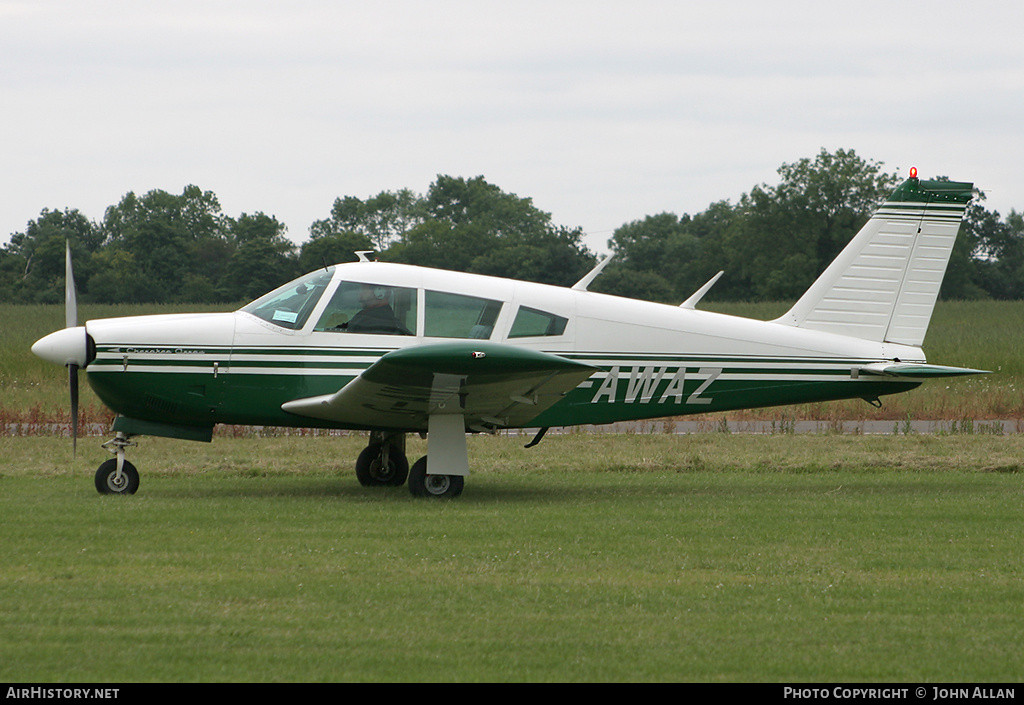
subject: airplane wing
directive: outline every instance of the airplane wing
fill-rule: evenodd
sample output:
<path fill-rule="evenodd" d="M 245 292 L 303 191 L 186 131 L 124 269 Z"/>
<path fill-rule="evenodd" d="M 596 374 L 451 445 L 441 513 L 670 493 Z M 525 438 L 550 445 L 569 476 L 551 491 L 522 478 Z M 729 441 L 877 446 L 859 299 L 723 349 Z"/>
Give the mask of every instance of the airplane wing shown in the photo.
<path fill-rule="evenodd" d="M 281 405 L 289 413 L 360 427 L 427 429 L 427 418 L 433 414 L 463 414 L 467 427 L 480 431 L 506 427 L 522 427 L 595 372 L 592 366 L 555 355 L 510 345 L 467 340 L 401 348 L 386 354 L 334 394 L 294 400 Z"/>

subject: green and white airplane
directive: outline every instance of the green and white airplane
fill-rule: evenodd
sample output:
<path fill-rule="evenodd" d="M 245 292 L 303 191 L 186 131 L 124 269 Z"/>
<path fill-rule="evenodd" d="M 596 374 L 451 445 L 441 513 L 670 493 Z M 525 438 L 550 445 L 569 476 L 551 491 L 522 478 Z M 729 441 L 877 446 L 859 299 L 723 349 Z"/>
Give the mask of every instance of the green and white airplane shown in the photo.
<path fill-rule="evenodd" d="M 94 320 L 78 326 L 69 254 L 67 327 L 34 343 L 33 353 L 70 369 L 73 418 L 77 418 L 77 372 L 81 367 L 102 402 L 115 412 L 114 438 L 103 445 L 115 456 L 97 469 L 96 486 L 101 493 L 134 494 L 140 481 L 136 468 L 125 459 L 125 450 L 139 434 L 210 442 L 215 423 L 368 430 L 369 443 L 356 462 L 357 479 L 365 486 L 407 486 L 415 496 L 453 497 L 461 494 L 468 471 L 466 433 L 536 427 L 535 445 L 548 428 L 852 398 L 878 404 L 879 396 L 912 390 L 928 378 L 980 373 L 973 369 L 929 365 L 921 348 L 954 241 L 972 192 L 972 183 L 919 180 L 915 169 L 788 312 L 771 322 L 698 311 L 695 306 L 717 277 L 677 307 L 588 292 L 607 259 L 571 288 L 374 261 L 361 252 L 360 261 L 316 270 L 231 313 L 166 315 Z M 428 453 L 409 467 L 404 445 L 409 432 L 427 435 Z"/>

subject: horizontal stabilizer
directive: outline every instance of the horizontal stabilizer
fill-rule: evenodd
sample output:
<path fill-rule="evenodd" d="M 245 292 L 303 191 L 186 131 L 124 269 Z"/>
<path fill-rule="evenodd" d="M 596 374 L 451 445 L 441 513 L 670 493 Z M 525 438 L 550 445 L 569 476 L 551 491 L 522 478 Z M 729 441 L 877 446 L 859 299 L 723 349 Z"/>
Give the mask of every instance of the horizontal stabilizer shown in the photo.
<path fill-rule="evenodd" d="M 878 209 L 862 229 L 792 308 L 775 323 L 834 333 L 875 341 L 920 346 L 923 342 L 952 249 L 973 188 L 971 183 L 920 180 L 914 176 L 899 186 L 882 207 Z"/>
<path fill-rule="evenodd" d="M 916 378 L 936 378 L 962 376 L 978 374 L 990 374 L 989 371 L 967 368 L 953 367 L 920 363 L 891 363 L 887 362 L 864 366 L 859 369 L 860 374 L 867 374 Z"/>

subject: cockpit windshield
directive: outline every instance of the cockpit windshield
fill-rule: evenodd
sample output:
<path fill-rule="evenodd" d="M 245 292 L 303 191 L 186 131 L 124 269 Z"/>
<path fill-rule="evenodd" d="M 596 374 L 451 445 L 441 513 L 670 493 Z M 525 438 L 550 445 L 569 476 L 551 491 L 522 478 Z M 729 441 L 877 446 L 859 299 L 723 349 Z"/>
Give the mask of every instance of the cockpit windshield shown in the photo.
<path fill-rule="evenodd" d="M 270 323 L 285 328 L 298 330 L 303 327 L 333 277 L 334 267 L 317 270 L 286 284 L 245 306 L 241 310 Z"/>

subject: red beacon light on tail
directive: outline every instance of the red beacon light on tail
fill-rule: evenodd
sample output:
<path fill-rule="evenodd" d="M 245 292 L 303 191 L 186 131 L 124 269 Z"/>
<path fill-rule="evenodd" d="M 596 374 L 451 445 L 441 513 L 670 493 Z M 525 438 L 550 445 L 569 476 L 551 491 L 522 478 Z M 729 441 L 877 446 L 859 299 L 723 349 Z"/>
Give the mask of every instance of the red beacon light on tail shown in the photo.
<path fill-rule="evenodd" d="M 918 171 L 916 167 L 911 167 L 910 170 L 910 178 L 913 179 L 917 179 L 918 177 Z"/>

